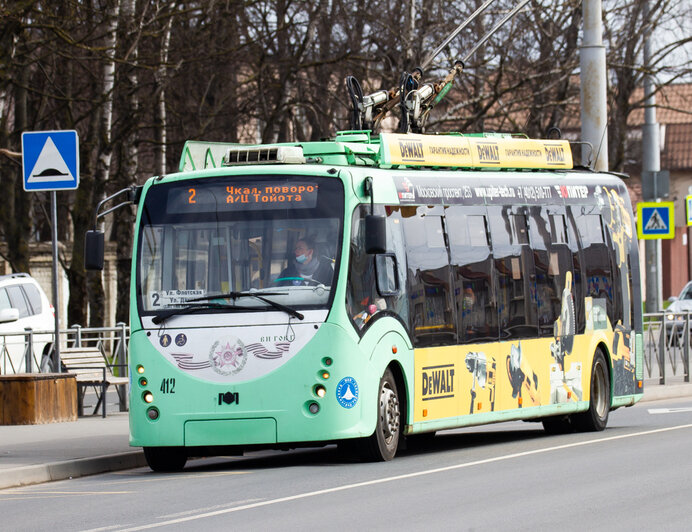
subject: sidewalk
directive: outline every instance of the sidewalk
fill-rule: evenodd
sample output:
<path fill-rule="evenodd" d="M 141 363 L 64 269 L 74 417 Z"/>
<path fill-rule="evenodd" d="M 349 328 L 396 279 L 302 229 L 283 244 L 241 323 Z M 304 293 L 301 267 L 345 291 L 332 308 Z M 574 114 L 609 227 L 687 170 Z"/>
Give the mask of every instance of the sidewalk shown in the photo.
<path fill-rule="evenodd" d="M 113 412 L 104 419 L 99 416 L 83 417 L 74 422 L 39 425 L 0 426 L 0 489 L 139 467 L 147 465 L 141 448 L 130 448 L 128 442 L 129 434 L 127 413 Z M 672 383 L 661 387 L 654 379 L 646 383 L 643 401 L 649 401 L 692 396 L 692 383 Z"/>
<path fill-rule="evenodd" d="M 109 414 L 105 419 L 98 416 L 83 417 L 74 422 L 33 425 L 0 426 L 0 489 L 28 484 L 33 484 L 137 467 L 146 465 L 142 449 L 129 447 L 128 414 L 118 412 Z"/>

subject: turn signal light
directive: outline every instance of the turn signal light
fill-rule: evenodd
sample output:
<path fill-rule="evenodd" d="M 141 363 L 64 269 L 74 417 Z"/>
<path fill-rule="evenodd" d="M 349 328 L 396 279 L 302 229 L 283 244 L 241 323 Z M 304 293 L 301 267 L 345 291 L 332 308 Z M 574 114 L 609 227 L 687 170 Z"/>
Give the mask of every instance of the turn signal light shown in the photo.
<path fill-rule="evenodd" d="M 154 407 L 152 407 L 147 410 L 147 415 L 149 419 L 153 421 L 154 420 L 158 419 L 159 415 L 159 410 Z"/>

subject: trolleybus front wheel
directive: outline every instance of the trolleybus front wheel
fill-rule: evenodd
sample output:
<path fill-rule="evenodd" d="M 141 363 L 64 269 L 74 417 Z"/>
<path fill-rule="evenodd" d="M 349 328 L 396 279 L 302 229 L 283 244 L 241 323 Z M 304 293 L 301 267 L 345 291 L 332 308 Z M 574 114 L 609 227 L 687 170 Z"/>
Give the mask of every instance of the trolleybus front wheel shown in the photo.
<path fill-rule="evenodd" d="M 387 461 L 393 459 L 396 453 L 401 435 L 401 412 L 398 392 L 394 377 L 390 369 L 387 369 L 381 378 L 378 393 L 377 421 L 375 431 L 371 436 L 360 441 L 359 450 L 362 457 L 372 461 Z"/>
<path fill-rule="evenodd" d="M 591 374 L 590 385 L 590 392 L 589 409 L 585 412 L 571 415 L 571 420 L 573 427 L 578 431 L 584 432 L 604 430 L 607 424 L 610 407 L 610 380 L 608 368 L 605 357 L 601 349 L 597 349 L 594 355 Z"/>
<path fill-rule="evenodd" d="M 185 466 L 187 459 L 187 454 L 185 448 L 181 447 L 144 447 L 144 452 L 147 463 L 152 470 L 156 472 L 174 472 L 181 471 Z"/>

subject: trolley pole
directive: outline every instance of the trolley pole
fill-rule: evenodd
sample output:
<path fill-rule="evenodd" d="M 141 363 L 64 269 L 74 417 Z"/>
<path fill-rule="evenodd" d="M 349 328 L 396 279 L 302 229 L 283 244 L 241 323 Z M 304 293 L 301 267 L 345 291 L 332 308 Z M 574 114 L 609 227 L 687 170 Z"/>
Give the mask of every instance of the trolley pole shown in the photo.
<path fill-rule="evenodd" d="M 593 146 L 594 167 L 595 171 L 608 171 L 608 148 L 606 90 L 606 55 L 602 40 L 602 13 L 601 0 L 584 0 L 582 5 L 583 13 L 583 40 L 580 49 L 580 90 L 582 134 L 582 139 Z M 582 163 L 588 161 L 591 149 L 585 145 L 582 149 Z"/>

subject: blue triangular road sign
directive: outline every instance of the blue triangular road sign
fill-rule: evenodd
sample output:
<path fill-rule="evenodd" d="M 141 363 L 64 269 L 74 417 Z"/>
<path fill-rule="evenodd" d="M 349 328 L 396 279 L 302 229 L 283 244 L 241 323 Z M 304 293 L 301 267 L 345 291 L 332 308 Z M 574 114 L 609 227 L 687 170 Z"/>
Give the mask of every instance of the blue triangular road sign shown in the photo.
<path fill-rule="evenodd" d="M 24 181 L 24 189 L 28 191 L 39 191 L 77 189 L 79 182 L 79 165 L 78 136 L 76 130 L 56 131 L 24 132 L 22 136 L 22 157 Z"/>

